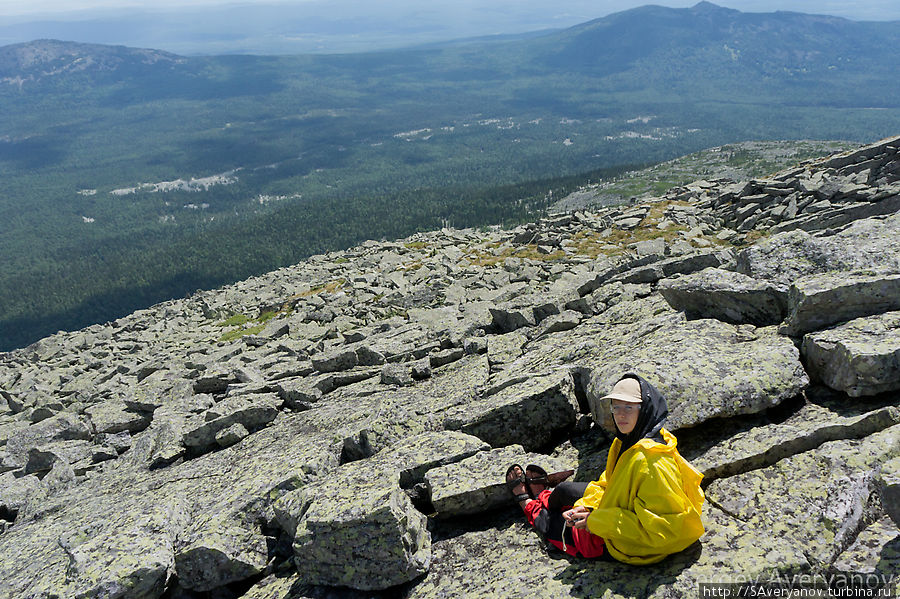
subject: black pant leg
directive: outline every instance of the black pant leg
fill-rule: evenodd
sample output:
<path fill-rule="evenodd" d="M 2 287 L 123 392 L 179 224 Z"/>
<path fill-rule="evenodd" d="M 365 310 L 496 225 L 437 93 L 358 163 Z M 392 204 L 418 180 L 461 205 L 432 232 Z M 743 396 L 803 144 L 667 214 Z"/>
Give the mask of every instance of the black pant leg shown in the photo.
<path fill-rule="evenodd" d="M 548 501 L 548 506 L 551 511 L 556 511 L 560 512 L 572 506 L 578 499 L 582 498 L 589 483 L 579 482 L 571 482 L 567 481 L 560 484 L 552 491 Z"/>
<path fill-rule="evenodd" d="M 565 527 L 565 521 L 562 515 L 563 510 L 567 509 L 583 496 L 588 483 L 563 482 L 554 489 L 548 499 L 549 509 L 542 509 L 534 521 L 534 528 L 546 539 L 560 540 L 565 532 L 567 543 L 572 544 L 571 530 Z"/>

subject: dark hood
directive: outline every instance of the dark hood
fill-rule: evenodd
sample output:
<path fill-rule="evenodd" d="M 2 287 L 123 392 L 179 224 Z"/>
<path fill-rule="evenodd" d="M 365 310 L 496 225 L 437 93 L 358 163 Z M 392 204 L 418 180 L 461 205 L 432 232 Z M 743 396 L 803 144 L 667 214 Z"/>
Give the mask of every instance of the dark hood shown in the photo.
<path fill-rule="evenodd" d="M 619 455 L 643 438 L 649 438 L 661 443 L 664 442 L 660 433 L 668 415 L 667 403 L 662 395 L 654 386 L 638 375 L 629 373 L 622 376 L 619 380 L 626 378 L 632 378 L 638 380 L 640 384 L 642 399 L 641 408 L 636 425 L 631 433 L 625 434 L 617 431 L 615 436 L 623 442 Z"/>

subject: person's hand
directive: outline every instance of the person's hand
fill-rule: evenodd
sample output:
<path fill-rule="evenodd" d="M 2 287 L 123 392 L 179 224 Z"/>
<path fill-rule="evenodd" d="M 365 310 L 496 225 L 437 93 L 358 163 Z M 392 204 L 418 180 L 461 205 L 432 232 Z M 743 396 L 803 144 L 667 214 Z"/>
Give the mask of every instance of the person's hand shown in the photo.
<path fill-rule="evenodd" d="M 574 528 L 583 529 L 587 529 L 587 518 L 591 510 L 583 506 L 578 506 L 564 512 L 563 515 L 564 519 Z"/>

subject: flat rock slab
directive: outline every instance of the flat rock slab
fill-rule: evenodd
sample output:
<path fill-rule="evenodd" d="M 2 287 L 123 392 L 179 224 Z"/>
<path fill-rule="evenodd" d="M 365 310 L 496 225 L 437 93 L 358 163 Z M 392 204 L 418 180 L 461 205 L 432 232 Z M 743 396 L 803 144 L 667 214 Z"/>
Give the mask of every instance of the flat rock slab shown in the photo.
<path fill-rule="evenodd" d="M 18 513 L 27 500 L 29 494 L 36 492 L 41 486 L 41 481 L 34 475 L 17 476 L 15 472 L 7 472 L 0 475 L 0 512 L 6 513 L 7 517 Z"/>
<path fill-rule="evenodd" d="M 490 520 L 482 519 L 478 530 L 463 531 L 435 541 L 433 548 L 433 564 L 428 574 L 410 589 L 407 599 L 462 599 L 472 597 L 520 597 L 524 599 L 587 597 L 629 598 L 642 597 L 665 599 L 697 597 L 699 582 L 711 582 L 737 576 L 766 576 L 780 566 L 789 567 L 794 564 L 779 562 L 785 540 L 774 539 L 764 544 L 739 528 L 734 519 L 712 506 L 704 505 L 704 520 L 707 532 L 699 543 L 658 563 L 638 568 L 614 561 L 573 559 L 559 559 L 559 553 L 548 556 L 534 530 L 526 524 L 520 509 L 511 506 L 507 517 L 492 513 Z"/>
<path fill-rule="evenodd" d="M 50 441 L 81 440 L 90 440 L 92 436 L 89 424 L 82 418 L 72 413 L 62 413 L 13 432 L 8 439 L 5 448 L 7 454 L 3 459 L 0 469 L 12 469 L 24 467 L 30 450 L 39 446 L 44 445 Z"/>
<path fill-rule="evenodd" d="M 69 505 L 44 513 L 40 518 L 18 523 L 0 536 L 0 551 L 4 556 L 0 568 L 0 577 L 4 582 L 0 595 L 5 599 L 25 597 L 160 597 L 174 572 L 175 540 L 186 520 L 186 516 L 177 497 L 155 497 L 153 502 L 147 503 L 148 496 L 83 494 L 76 499 L 71 495 L 66 498 Z M 75 510 L 82 511 L 82 518 L 74 518 Z"/>
<path fill-rule="evenodd" d="M 798 395 L 808 384 L 809 380 L 799 359 L 798 351 L 788 338 L 778 335 L 774 327 L 756 328 L 749 325 L 737 326 L 710 319 L 681 322 L 662 315 L 637 327 L 621 330 L 621 337 L 607 340 L 585 363 L 590 370 L 586 392 L 594 419 L 610 431 L 614 431 L 607 401 L 601 401 L 623 374 L 632 372 L 643 376 L 661 391 L 667 400 L 669 409 L 668 427 L 672 430 L 697 425 L 711 419 L 759 412 Z"/>
<path fill-rule="evenodd" d="M 870 576 L 868 582 L 893 581 L 893 585 L 888 584 L 895 597 L 900 591 L 900 580 L 897 575 L 900 570 L 900 532 L 892 521 L 887 517 L 883 517 L 862 530 L 850 547 L 839 556 L 833 565 L 833 572 L 850 576 L 862 574 Z"/>
<path fill-rule="evenodd" d="M 426 572 L 431 560 L 430 539 L 426 517 L 415 509 L 408 497 L 399 486 L 399 474 L 372 476 L 372 466 L 364 462 L 353 462 L 331 472 L 327 478 L 306 485 L 283 496 L 274 506 L 279 523 L 294 538 L 293 546 L 297 571 L 304 580 L 312 584 L 342 586 L 363 590 L 384 589 L 414 580 Z"/>
<path fill-rule="evenodd" d="M 431 494 L 431 501 L 439 517 L 444 518 L 481 513 L 513 502 L 505 483 L 504 474 L 509 465 L 517 463 L 524 467 L 530 464 L 535 464 L 550 472 L 574 469 L 576 466 L 560 459 L 540 454 L 528 453 L 519 444 L 497 449 L 480 452 L 471 457 L 456 463 L 429 470 L 425 476 L 426 484 Z"/>
<path fill-rule="evenodd" d="M 449 430 L 458 430 L 485 440 L 494 448 L 518 443 L 530 451 L 545 445 L 558 435 L 574 426 L 578 408 L 571 374 L 563 369 L 551 375 L 531 377 L 517 384 L 504 388 L 489 396 L 483 397 L 447 412 L 443 426 Z"/>
<path fill-rule="evenodd" d="M 719 267 L 733 260 L 734 256 L 730 250 L 710 251 L 664 259 L 645 266 L 626 271 L 611 278 L 610 281 L 620 281 L 624 283 L 652 283 L 664 278 L 673 276 L 680 273 L 691 273 L 703 269 Z"/>
<path fill-rule="evenodd" d="M 367 460 L 374 473 L 399 473 L 399 483 L 402 488 L 407 488 L 424 481 L 425 474 L 431 469 L 461 461 L 490 448 L 488 444 L 476 437 L 456 431 L 431 431 L 409 437 L 381 451 Z"/>
<path fill-rule="evenodd" d="M 708 268 L 698 272 L 660 281 L 659 292 L 674 309 L 684 311 L 689 318 L 712 318 L 735 324 L 751 324 L 757 326 L 773 325 L 782 322 L 786 312 L 786 294 L 770 282 L 758 280 L 740 273 L 714 268 Z"/>
<path fill-rule="evenodd" d="M 853 397 L 867 396 L 900 389 L 900 310 L 879 315 L 859 318 L 827 330 L 808 334 L 803 339 L 802 350 L 810 375 L 833 389 L 843 391 Z"/>
<path fill-rule="evenodd" d="M 900 423 L 900 408 L 892 406 L 847 415 L 843 414 L 837 405 L 829 406 L 810 403 L 804 406 L 784 423 L 755 427 L 745 432 L 736 434 L 696 456 L 685 451 L 685 456 L 709 480 L 725 477 L 772 465 L 787 457 L 808 451 L 830 441 L 865 437 Z"/>
<path fill-rule="evenodd" d="M 802 277 L 792 285 L 788 294 L 789 314 L 780 330 L 782 334 L 797 336 L 820 330 L 835 324 L 857 318 L 900 309 L 900 274 L 875 274 L 871 271 L 827 273 Z"/>
<path fill-rule="evenodd" d="M 181 587 L 196 591 L 207 591 L 261 573 L 270 559 L 270 541 L 260 528 L 274 499 L 312 478 L 337 466 L 340 452 L 329 446 L 330 431 L 314 427 L 300 415 L 285 417 L 244 440 L 241 444 L 173 466 L 147 472 L 123 462 L 105 471 L 103 477 L 91 477 L 39 502 L 26 501 L 13 526 L 0 536 L 0 553 L 9 559 L 0 560 L 0 577 L 13 597 L 39 596 L 84 597 L 102 596 L 97 588 L 123 588 L 133 585 L 156 590 L 135 597 L 160 597 L 166 581 L 176 573 Z M 69 585 L 72 571 L 78 571 L 77 588 Z"/>
<path fill-rule="evenodd" d="M 113 434 L 125 431 L 136 433 L 146 429 L 151 421 L 151 415 L 146 412 L 138 412 L 131 410 L 125 402 L 119 401 L 107 401 L 89 407 L 84 411 L 89 417 L 96 433 L 100 434 L 105 433 Z"/>
<path fill-rule="evenodd" d="M 829 564 L 837 557 L 841 547 L 851 543 L 866 514 L 866 506 L 873 488 L 873 477 L 882 463 L 900 454 L 900 424 L 860 440 L 845 440 L 829 442 L 814 450 L 789 457 L 767 468 L 713 481 L 706 490 L 708 500 L 728 513 L 755 539 L 780 539 L 788 541 L 789 553 L 783 556 L 785 564 L 795 563 L 807 570 Z"/>

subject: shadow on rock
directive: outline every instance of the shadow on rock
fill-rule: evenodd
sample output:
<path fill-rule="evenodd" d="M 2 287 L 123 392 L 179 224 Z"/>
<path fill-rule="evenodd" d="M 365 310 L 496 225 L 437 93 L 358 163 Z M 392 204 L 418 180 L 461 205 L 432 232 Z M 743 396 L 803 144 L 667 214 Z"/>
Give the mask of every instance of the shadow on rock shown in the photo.
<path fill-rule="evenodd" d="M 649 597 L 660 587 L 672 585 L 683 571 L 689 569 L 702 556 L 702 544 L 698 541 L 680 553 L 668 557 L 656 564 L 648 566 L 635 566 L 615 561 L 611 558 L 595 560 L 586 560 L 572 559 L 570 565 L 556 575 L 554 579 L 570 586 L 570 596 L 584 598 L 608 596 L 637 597 Z"/>

